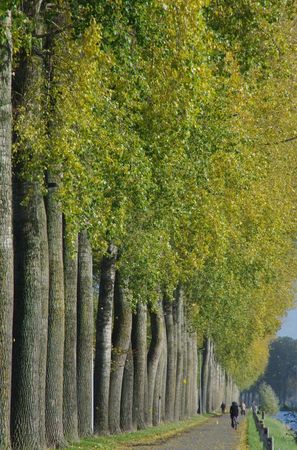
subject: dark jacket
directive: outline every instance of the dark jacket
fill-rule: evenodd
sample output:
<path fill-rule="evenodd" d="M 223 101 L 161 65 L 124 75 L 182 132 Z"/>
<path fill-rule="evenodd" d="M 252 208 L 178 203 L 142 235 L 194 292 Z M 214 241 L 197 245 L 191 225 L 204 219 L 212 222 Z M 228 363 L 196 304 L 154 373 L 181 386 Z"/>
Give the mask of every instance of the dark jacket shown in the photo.
<path fill-rule="evenodd" d="M 239 413 L 239 407 L 237 403 L 236 402 L 232 402 L 232 404 L 230 408 L 230 413 L 231 417 L 238 417 Z"/>

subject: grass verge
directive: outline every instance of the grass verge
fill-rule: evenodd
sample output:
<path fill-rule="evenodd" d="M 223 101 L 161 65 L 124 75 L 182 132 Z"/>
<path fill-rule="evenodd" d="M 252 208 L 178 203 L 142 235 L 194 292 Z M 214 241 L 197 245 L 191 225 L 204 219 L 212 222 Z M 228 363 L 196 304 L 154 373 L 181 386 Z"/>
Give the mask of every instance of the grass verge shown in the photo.
<path fill-rule="evenodd" d="M 164 441 L 171 437 L 179 435 L 179 434 L 207 421 L 212 416 L 208 415 L 203 416 L 196 416 L 193 418 L 178 422 L 172 423 L 168 423 L 155 427 L 147 428 L 147 429 L 134 432 L 108 436 L 92 437 L 73 444 L 68 447 L 68 449 L 75 450 L 79 450 L 83 449 L 88 450 L 96 450 L 100 449 L 109 450 L 123 449 L 141 445 L 153 445 Z"/>
<path fill-rule="evenodd" d="M 266 416 L 264 421 L 266 426 L 269 428 L 269 435 L 274 437 L 274 446 L 276 450 L 297 450 L 297 444 L 295 440 L 294 433 L 290 430 L 289 430 L 287 426 L 280 421 L 271 417 Z"/>
<path fill-rule="evenodd" d="M 248 441 L 248 422 L 245 418 L 245 420 L 241 422 L 239 427 L 240 437 L 240 443 L 238 449 L 239 450 L 249 450 Z"/>
<path fill-rule="evenodd" d="M 247 418 L 247 448 L 248 448 L 252 450 L 263 450 L 263 444 L 260 440 L 259 434 L 255 424 L 252 412 L 249 412 Z"/>

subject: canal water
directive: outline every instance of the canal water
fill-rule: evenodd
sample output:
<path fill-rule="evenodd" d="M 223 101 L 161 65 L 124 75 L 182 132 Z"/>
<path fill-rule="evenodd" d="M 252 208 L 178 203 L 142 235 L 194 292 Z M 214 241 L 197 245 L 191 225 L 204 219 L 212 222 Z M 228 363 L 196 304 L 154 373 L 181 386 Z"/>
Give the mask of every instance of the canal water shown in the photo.
<path fill-rule="evenodd" d="M 297 432 L 297 412 L 289 411 L 279 411 L 277 415 L 274 417 L 280 420 L 284 423 L 291 429 Z"/>

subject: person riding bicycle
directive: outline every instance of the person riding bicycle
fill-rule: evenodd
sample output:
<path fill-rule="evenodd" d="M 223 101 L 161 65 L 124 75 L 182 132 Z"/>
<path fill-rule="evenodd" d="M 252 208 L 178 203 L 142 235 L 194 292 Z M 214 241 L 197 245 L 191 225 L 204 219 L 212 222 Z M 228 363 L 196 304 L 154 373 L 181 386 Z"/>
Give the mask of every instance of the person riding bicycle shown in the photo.
<path fill-rule="evenodd" d="M 231 406 L 230 408 L 230 412 L 231 424 L 232 428 L 236 428 L 238 416 L 239 414 L 239 407 L 237 403 L 238 402 L 233 401 Z"/>

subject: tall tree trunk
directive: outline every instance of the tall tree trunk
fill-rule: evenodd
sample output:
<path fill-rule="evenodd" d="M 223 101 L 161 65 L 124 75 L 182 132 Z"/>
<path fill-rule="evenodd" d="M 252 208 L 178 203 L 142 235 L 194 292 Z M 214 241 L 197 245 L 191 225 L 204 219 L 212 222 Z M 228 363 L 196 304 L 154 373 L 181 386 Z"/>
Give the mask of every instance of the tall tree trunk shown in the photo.
<path fill-rule="evenodd" d="M 77 274 L 78 270 L 77 265 L 77 238 L 73 244 L 68 243 L 66 234 L 67 230 L 64 226 L 64 280 L 65 302 L 65 331 L 64 354 L 64 367 L 63 390 L 63 425 L 65 438 L 71 441 L 78 440 L 78 420 L 77 397 L 77 318 Z"/>
<path fill-rule="evenodd" d="M 14 336 L 15 342 L 13 354 L 13 408 L 12 412 L 13 436 L 13 448 L 18 449 L 29 448 L 33 450 L 40 448 L 39 415 L 39 390 L 40 336 L 41 302 L 40 231 L 39 226 L 39 194 L 37 184 L 25 183 L 19 183 L 15 193 L 15 247 L 15 297 Z M 26 206 L 21 204 L 26 198 Z"/>
<path fill-rule="evenodd" d="M 202 396 L 201 401 L 201 413 L 205 413 L 207 410 L 207 394 L 208 384 L 209 370 L 210 348 L 210 341 L 209 339 L 205 339 L 203 352 L 202 363 L 201 392 Z"/>
<path fill-rule="evenodd" d="M 133 431 L 133 390 L 134 374 L 133 357 L 132 346 L 130 345 L 125 362 L 123 377 L 121 396 L 121 413 L 120 426 L 122 431 Z"/>
<path fill-rule="evenodd" d="M 186 406 L 187 400 L 186 396 L 187 392 L 188 376 L 188 369 L 187 364 L 188 356 L 187 352 L 188 350 L 187 346 L 188 334 L 186 328 L 186 322 L 185 311 L 184 313 L 184 317 L 182 331 L 183 353 L 183 369 L 182 386 L 181 407 L 181 413 L 180 418 L 185 418 L 186 416 Z"/>
<path fill-rule="evenodd" d="M 66 445 L 66 443 L 63 432 L 63 369 L 65 328 L 64 323 L 65 318 L 64 297 L 63 243 L 62 214 L 56 197 L 57 179 L 48 174 L 48 185 L 49 187 L 46 204 L 47 208 L 47 215 L 49 255 L 49 312 L 48 335 L 47 369 L 46 380 L 46 433 L 48 445 L 52 447 L 60 447 Z"/>
<path fill-rule="evenodd" d="M 117 250 L 114 245 L 109 245 L 108 254 L 102 258 L 101 266 L 100 287 L 96 329 L 96 352 L 95 361 L 94 384 L 94 406 L 95 432 L 101 434 L 106 434 L 109 430 L 109 397 L 110 379 L 111 359 L 113 304 L 115 276 L 115 266 Z"/>
<path fill-rule="evenodd" d="M 163 363 L 162 382 L 162 390 L 161 394 L 162 398 L 162 403 L 161 420 L 166 422 L 165 413 L 166 391 L 167 375 L 167 364 L 168 360 L 167 355 L 167 335 L 166 331 L 165 320 L 164 321 L 164 337 L 163 354 L 162 352 L 161 358 Z"/>
<path fill-rule="evenodd" d="M 147 305 L 139 304 L 138 303 L 136 313 L 133 317 L 132 336 L 132 343 L 134 363 L 134 377 L 133 400 L 133 418 L 134 426 L 138 429 L 142 429 L 145 427 L 144 414 L 145 387 L 146 385 L 147 361 Z"/>
<path fill-rule="evenodd" d="M 176 345 L 175 338 L 173 318 L 172 307 L 172 303 L 164 296 L 164 312 L 166 328 L 167 342 L 167 372 L 166 387 L 165 410 L 165 419 L 171 421 L 174 419 L 174 407 L 175 397 L 176 375 L 176 354 L 175 349 Z"/>
<path fill-rule="evenodd" d="M 176 364 L 176 388 L 175 393 L 174 416 L 174 420 L 179 420 L 181 412 L 181 399 L 182 389 L 183 367 L 183 338 L 182 333 L 183 311 L 183 294 L 181 285 L 179 285 L 176 291 L 175 297 L 174 310 L 174 319 L 176 331 L 176 347 L 177 351 Z"/>
<path fill-rule="evenodd" d="M 11 377 L 12 337 L 13 295 L 13 263 L 12 206 L 11 169 L 11 68 L 12 48 L 10 26 L 11 28 L 11 18 L 8 11 L 6 16 L 0 20 L 0 25 L 4 32 L 4 39 L 0 44 L 0 359 L 1 363 L 0 378 L 0 450 L 6 450 L 10 448 L 10 411 Z"/>
<path fill-rule="evenodd" d="M 206 412 L 212 412 L 212 402 L 213 390 L 214 370 L 213 349 L 213 344 L 210 340 L 209 345 L 209 356 L 208 363 L 209 367 L 208 372 L 208 378 L 206 383 L 207 387 L 206 392 Z"/>
<path fill-rule="evenodd" d="M 150 314 L 151 320 L 151 341 L 147 359 L 147 391 L 146 414 L 146 421 L 147 425 L 151 426 L 152 424 L 154 395 L 156 383 L 156 378 L 158 366 L 160 358 L 162 352 L 164 335 L 164 324 L 163 315 L 162 304 L 163 303 L 159 302 L 158 311 Z"/>
<path fill-rule="evenodd" d="M 79 234 L 78 259 L 78 336 L 77 359 L 77 373 L 78 407 L 78 427 L 80 436 L 87 436 L 92 434 L 93 430 L 93 413 L 92 409 L 93 387 L 93 329 L 94 325 L 93 308 L 93 283 L 92 260 L 92 250 L 85 230 Z"/>
<path fill-rule="evenodd" d="M 192 397 L 191 410 L 191 415 L 195 415 L 197 413 L 198 409 L 198 391 L 199 387 L 198 380 L 199 362 L 198 358 L 197 341 L 197 336 L 195 332 L 192 336 L 192 344 L 193 366 L 193 372 L 192 377 L 193 375 L 192 386 L 192 394 L 191 399 Z"/>
<path fill-rule="evenodd" d="M 112 359 L 110 383 L 109 410 L 109 425 L 111 433 L 119 433 L 120 429 L 121 393 L 125 363 L 131 340 L 132 318 L 131 308 L 121 278 L 119 271 L 117 271 L 115 281 L 115 289 L 114 304 L 115 308 L 114 313 L 114 326 L 112 338 L 112 342 L 113 346 L 112 351 Z"/>
<path fill-rule="evenodd" d="M 185 413 L 186 417 L 190 417 L 191 415 L 191 401 L 193 397 L 193 364 L 192 339 L 191 335 L 188 334 L 187 339 L 187 377 L 186 392 Z"/>
<path fill-rule="evenodd" d="M 162 349 L 158 364 L 157 370 L 156 373 L 155 386 L 153 394 L 152 420 L 152 424 L 155 426 L 159 424 L 161 422 L 162 412 L 162 377 L 164 372 L 163 369 L 163 362 L 161 356 L 163 352 L 163 349 Z"/>
<path fill-rule="evenodd" d="M 45 401 L 46 379 L 47 355 L 48 331 L 48 324 L 49 274 L 48 246 L 47 221 L 43 195 L 39 195 L 39 207 L 38 207 L 40 230 L 40 261 L 41 283 L 41 306 L 40 329 L 40 347 L 39 370 L 39 422 L 40 444 L 41 449 L 46 447 L 45 411 Z"/>

